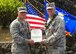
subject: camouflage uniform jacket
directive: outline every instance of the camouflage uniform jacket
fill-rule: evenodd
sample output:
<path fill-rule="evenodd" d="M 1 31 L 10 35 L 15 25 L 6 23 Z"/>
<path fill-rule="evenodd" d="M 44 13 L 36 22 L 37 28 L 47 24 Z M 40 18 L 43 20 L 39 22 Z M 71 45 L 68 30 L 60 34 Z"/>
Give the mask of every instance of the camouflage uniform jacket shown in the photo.
<path fill-rule="evenodd" d="M 27 39 L 31 38 L 30 37 L 29 26 L 27 22 L 26 21 L 22 22 L 21 22 L 18 18 L 14 20 L 10 25 L 10 32 L 12 36 L 12 43 L 11 52 L 16 52 L 20 53 L 18 52 L 22 53 L 20 52 L 27 54 L 29 54 L 29 45 L 27 43 Z"/>
<path fill-rule="evenodd" d="M 66 43 L 65 32 L 65 28 L 63 19 L 60 19 L 63 17 L 59 16 L 56 16 L 54 20 L 52 22 L 49 27 L 46 31 L 46 37 L 48 44 L 48 50 L 51 51 L 57 50 L 64 51 L 66 50 Z M 55 54 L 57 54 L 56 52 Z M 60 54 L 62 54 L 61 52 Z M 50 54 L 51 54 L 51 53 L 50 52 Z"/>

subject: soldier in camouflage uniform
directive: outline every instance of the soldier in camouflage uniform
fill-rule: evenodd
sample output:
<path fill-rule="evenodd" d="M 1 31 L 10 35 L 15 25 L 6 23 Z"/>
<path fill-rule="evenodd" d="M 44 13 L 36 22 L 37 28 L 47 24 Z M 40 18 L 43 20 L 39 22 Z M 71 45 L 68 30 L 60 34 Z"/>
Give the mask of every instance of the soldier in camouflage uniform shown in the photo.
<path fill-rule="evenodd" d="M 46 34 L 46 39 L 43 39 L 42 41 L 43 43 L 47 43 L 48 48 L 47 52 L 48 50 L 48 54 L 65 54 L 66 46 L 66 42 L 65 33 L 65 29 L 64 22 L 62 18 L 62 16 L 57 15 L 59 16 L 55 16 L 55 3 L 50 3 L 48 4 L 47 5 L 47 9 L 49 16 L 47 23 Z"/>
<path fill-rule="evenodd" d="M 30 49 L 28 44 L 33 44 L 34 42 L 34 41 L 30 39 L 30 33 L 29 26 L 25 19 L 26 15 L 27 12 L 25 7 L 19 7 L 18 10 L 18 16 L 10 25 L 10 32 L 12 35 L 12 43 L 11 50 L 12 54 L 30 54 Z"/>

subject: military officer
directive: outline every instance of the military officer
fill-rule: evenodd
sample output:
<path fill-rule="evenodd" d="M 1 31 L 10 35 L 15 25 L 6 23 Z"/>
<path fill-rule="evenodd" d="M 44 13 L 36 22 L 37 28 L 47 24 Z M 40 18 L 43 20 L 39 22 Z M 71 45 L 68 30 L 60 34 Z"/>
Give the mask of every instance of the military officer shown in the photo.
<path fill-rule="evenodd" d="M 30 39 L 30 32 L 29 25 L 26 20 L 26 14 L 27 12 L 26 7 L 19 7 L 18 10 L 18 16 L 10 25 L 10 32 L 12 36 L 12 43 L 11 50 L 12 54 L 30 54 L 30 49 L 28 44 L 33 44 L 34 42 L 34 41 Z"/>
<path fill-rule="evenodd" d="M 58 15 L 56 17 L 55 12 L 55 3 L 53 1 L 52 3 L 48 3 L 47 6 L 47 8 L 46 8 L 49 15 L 49 17 L 47 21 L 46 35 L 46 39 L 44 39 L 43 38 L 42 43 L 47 43 L 48 49 L 48 53 L 51 54 L 65 54 L 66 46 L 66 42 L 65 33 L 65 29 L 64 22 L 62 18 L 62 16 Z"/>

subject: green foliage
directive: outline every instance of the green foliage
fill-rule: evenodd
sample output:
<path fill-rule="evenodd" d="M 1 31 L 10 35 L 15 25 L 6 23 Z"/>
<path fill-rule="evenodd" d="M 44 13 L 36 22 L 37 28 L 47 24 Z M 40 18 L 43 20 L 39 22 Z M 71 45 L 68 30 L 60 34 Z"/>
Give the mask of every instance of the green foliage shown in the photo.
<path fill-rule="evenodd" d="M 21 1 L 17 0 L 0 0 L 0 26 L 1 24 L 3 28 L 4 28 L 9 25 L 11 21 L 17 17 L 17 8 L 21 6 L 25 6 L 24 5 Z"/>

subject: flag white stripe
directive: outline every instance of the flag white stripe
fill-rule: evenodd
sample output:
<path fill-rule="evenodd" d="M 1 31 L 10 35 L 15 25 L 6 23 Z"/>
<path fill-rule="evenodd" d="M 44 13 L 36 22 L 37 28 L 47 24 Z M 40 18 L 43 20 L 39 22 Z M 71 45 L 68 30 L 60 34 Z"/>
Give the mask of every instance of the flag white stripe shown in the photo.
<path fill-rule="evenodd" d="M 45 19 L 38 16 L 34 15 L 27 14 L 28 17 L 33 17 L 37 19 L 37 18 L 40 19 L 38 18 L 45 20 Z"/>
<path fill-rule="evenodd" d="M 32 26 L 36 27 L 34 26 L 39 27 L 44 27 L 46 25 L 42 25 L 34 24 L 30 24 L 30 26 Z"/>
<path fill-rule="evenodd" d="M 30 19 L 25 19 L 29 22 L 37 22 L 44 23 L 46 22 L 38 20 Z"/>

